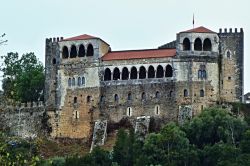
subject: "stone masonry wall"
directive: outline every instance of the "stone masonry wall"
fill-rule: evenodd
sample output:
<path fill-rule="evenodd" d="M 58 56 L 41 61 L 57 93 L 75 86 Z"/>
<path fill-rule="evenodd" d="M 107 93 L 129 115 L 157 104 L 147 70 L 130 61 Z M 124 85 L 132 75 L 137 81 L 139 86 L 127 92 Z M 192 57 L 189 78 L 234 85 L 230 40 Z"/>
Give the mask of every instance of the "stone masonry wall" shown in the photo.
<path fill-rule="evenodd" d="M 41 104 L 37 106 L 30 106 L 30 104 L 28 104 L 28 106 L 17 107 L 7 106 L 1 106 L 0 109 L 0 122 L 1 130 L 7 131 L 8 132 L 12 135 L 19 136 L 25 138 L 32 138 L 36 137 L 40 135 L 43 135 L 48 132 L 49 127 L 46 121 L 47 117 L 44 106 Z"/>

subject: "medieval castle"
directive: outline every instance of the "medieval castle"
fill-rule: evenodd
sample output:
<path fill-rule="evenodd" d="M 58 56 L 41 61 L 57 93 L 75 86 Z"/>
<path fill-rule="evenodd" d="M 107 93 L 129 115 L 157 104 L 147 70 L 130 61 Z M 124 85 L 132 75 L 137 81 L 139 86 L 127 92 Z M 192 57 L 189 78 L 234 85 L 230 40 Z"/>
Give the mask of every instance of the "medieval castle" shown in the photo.
<path fill-rule="evenodd" d="M 181 123 L 185 118 L 194 116 L 204 109 L 204 108 L 217 103 L 232 102 L 240 102 L 243 98 L 243 81 L 244 39 L 243 29 L 238 30 L 226 29 L 220 29 L 218 33 L 203 27 L 199 27 L 177 33 L 175 41 L 166 44 L 154 49 L 134 50 L 112 51 L 110 45 L 100 38 L 88 35 L 82 35 L 66 39 L 60 38 L 46 39 L 46 45 L 45 66 L 46 70 L 45 93 L 45 109 L 49 116 L 49 120 L 52 128 L 51 137 L 84 138 L 88 139 L 93 131 L 93 123 L 98 120 L 105 120 L 112 123 L 116 123 L 125 118 L 137 119 L 137 117 L 144 116 L 161 119 L 165 122 L 170 121 L 178 121 Z"/>

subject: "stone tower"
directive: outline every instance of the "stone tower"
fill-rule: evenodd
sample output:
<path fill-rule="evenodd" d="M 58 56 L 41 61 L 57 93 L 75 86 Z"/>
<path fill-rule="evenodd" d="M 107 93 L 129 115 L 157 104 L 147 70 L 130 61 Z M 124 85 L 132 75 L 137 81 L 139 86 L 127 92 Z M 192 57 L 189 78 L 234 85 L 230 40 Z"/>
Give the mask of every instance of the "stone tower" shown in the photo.
<path fill-rule="evenodd" d="M 221 28 L 218 34 L 218 35 L 220 39 L 220 62 L 218 63 L 220 72 L 220 98 L 221 102 L 239 102 L 243 101 L 244 82 L 243 78 L 244 74 L 243 65 L 244 67 L 244 33 L 242 28 L 241 28 L 239 33 L 236 28 L 234 33 L 230 27 L 229 32 L 225 28 L 223 33 Z"/>
<path fill-rule="evenodd" d="M 45 55 L 45 98 L 45 104 L 48 110 L 55 110 L 56 108 L 56 99 L 57 77 L 58 65 L 59 59 L 59 55 L 60 53 L 58 47 L 59 38 L 48 38 L 50 39 L 46 39 L 46 41 L 45 48 L 46 46 Z"/>

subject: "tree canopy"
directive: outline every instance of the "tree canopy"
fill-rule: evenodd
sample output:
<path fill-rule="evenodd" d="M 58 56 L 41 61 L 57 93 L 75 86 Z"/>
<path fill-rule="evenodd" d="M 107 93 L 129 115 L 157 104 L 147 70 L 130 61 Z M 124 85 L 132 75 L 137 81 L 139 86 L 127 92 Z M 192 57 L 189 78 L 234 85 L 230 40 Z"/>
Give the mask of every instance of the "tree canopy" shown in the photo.
<path fill-rule="evenodd" d="M 3 62 L 3 67 L 1 67 L 1 71 L 3 72 L 3 85 L 2 83 L 3 94 L 7 99 L 11 99 L 15 101 L 26 102 L 30 102 L 34 101 L 43 100 L 43 93 L 45 76 L 44 73 L 44 68 L 42 64 L 36 57 L 34 53 L 29 53 L 23 54 L 20 59 L 18 53 L 9 52 L 6 56 L 2 56 Z"/>

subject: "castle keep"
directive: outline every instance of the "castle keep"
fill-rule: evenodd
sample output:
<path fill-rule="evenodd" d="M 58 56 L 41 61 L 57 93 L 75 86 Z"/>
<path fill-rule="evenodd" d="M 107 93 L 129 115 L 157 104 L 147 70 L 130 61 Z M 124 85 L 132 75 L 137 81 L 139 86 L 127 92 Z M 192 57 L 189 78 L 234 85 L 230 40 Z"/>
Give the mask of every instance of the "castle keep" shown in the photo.
<path fill-rule="evenodd" d="M 93 125 L 96 120 L 106 120 L 110 123 L 117 123 L 125 118 L 132 119 L 141 116 L 149 116 L 153 118 L 162 120 L 163 122 L 174 121 L 179 121 L 181 124 L 185 118 L 190 118 L 200 112 L 206 107 L 217 103 L 230 102 L 238 102 L 242 101 L 243 91 L 243 82 L 244 38 L 243 29 L 237 30 L 228 29 L 220 30 L 218 34 L 204 27 L 199 27 L 193 29 L 177 33 L 175 41 L 166 44 L 154 49 L 137 50 L 115 51 L 111 51 L 110 45 L 100 38 L 88 35 L 83 35 L 65 39 L 61 38 L 46 39 L 46 45 L 45 66 L 46 70 L 45 93 L 45 98 L 46 110 L 50 117 L 50 123 L 52 127 L 51 137 L 83 138 L 88 140 L 93 131 Z"/>

